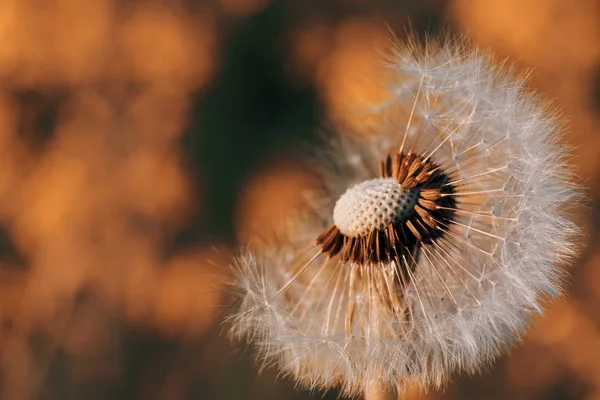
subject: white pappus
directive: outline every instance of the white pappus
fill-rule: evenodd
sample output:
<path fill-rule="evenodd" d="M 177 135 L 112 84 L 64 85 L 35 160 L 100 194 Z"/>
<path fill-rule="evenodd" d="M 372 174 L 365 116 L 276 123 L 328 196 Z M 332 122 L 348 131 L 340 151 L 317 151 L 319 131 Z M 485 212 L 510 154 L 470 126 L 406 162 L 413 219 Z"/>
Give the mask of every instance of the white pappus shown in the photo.
<path fill-rule="evenodd" d="M 337 388 L 347 395 L 360 395 L 372 383 L 400 391 L 407 386 L 438 387 L 454 372 L 475 373 L 488 364 L 525 332 L 531 312 L 540 312 L 544 297 L 559 295 L 562 272 L 558 267 L 574 255 L 573 236 L 579 231 L 565 212 L 578 201 L 578 191 L 564 146 L 560 142 L 562 128 L 554 109 L 527 88 L 525 79 L 508 66 L 495 64 L 487 53 L 472 49 L 463 39 L 426 40 L 422 45 L 411 39 L 407 44 L 396 44 L 387 61 L 389 76 L 385 83 L 388 97 L 371 109 L 380 116 L 378 127 L 368 135 L 339 134 L 332 142 L 317 167 L 323 187 L 319 201 L 311 203 L 310 210 L 276 234 L 274 240 L 257 251 L 246 250 L 231 262 L 232 286 L 238 302 L 228 321 L 233 336 L 253 342 L 264 365 L 274 365 L 306 388 Z"/>

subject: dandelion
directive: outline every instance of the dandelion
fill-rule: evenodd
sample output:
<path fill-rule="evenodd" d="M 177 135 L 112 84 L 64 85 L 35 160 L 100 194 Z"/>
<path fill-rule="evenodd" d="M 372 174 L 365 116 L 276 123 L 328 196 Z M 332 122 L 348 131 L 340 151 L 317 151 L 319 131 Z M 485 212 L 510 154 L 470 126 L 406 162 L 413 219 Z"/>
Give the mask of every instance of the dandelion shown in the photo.
<path fill-rule="evenodd" d="M 374 385 L 399 392 L 412 385 L 425 388 L 441 386 L 453 372 L 475 373 L 484 368 L 524 333 L 531 313 L 540 312 L 543 300 L 560 294 L 561 265 L 574 254 L 572 238 L 577 229 L 565 213 L 578 197 L 564 148 L 558 143 L 561 127 L 552 108 L 527 90 L 525 80 L 505 65 L 497 66 L 487 54 L 471 49 L 464 40 L 428 41 L 423 45 L 413 42 L 395 47 L 387 64 L 390 73 L 386 101 L 373 107 L 381 122 L 371 135 L 336 137 L 318 164 L 323 189 L 319 198 L 312 201 L 307 212 L 283 229 L 259 251 L 247 251 L 233 260 L 233 285 L 239 301 L 230 319 L 232 335 L 253 342 L 264 365 L 275 366 L 306 388 L 338 388 L 345 394 L 358 396 Z"/>

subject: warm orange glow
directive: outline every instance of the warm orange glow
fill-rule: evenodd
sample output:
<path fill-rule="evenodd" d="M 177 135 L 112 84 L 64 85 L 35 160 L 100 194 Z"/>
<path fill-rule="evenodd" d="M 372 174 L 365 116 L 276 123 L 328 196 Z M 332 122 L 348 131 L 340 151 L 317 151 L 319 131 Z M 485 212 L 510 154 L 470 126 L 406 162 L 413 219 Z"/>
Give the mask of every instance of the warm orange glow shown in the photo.
<path fill-rule="evenodd" d="M 231 238 L 193 237 L 179 249 L 176 237 L 197 214 L 211 215 L 209 191 L 191 170 L 181 144 L 193 118 L 195 95 L 208 93 L 227 67 L 230 36 L 246 51 L 244 22 L 287 0 L 126 1 L 116 0 L 4 0 L 0 2 L 0 331 L 0 399 L 45 398 L 43 390 L 58 378 L 65 387 L 95 383 L 99 388 L 130 377 L 124 360 L 131 342 L 185 343 L 213 338 L 191 362 L 187 359 L 176 369 L 155 360 L 136 398 L 154 398 L 156 386 L 163 399 L 187 398 L 186 386 L 202 365 L 203 383 L 226 371 L 235 360 L 232 349 L 214 349 L 226 298 L 221 284 L 232 242 L 243 244 L 265 235 L 304 204 L 303 190 L 316 184 L 300 162 L 282 157 L 254 161 L 236 189 Z M 398 2 L 398 7 L 428 7 L 428 11 L 447 5 L 443 18 L 481 44 L 517 61 L 520 69 L 534 68 L 532 83 L 557 101 L 570 125 L 566 140 L 575 145 L 574 160 L 594 199 L 600 192 L 600 120 L 596 96 L 600 61 L 600 7 L 596 0 L 449 0 L 445 2 Z M 305 87 L 313 87 L 325 106 L 326 123 L 346 134 L 368 134 L 379 123 L 370 111 L 386 99 L 381 86 L 385 72 L 380 56 L 392 45 L 384 9 L 369 12 L 370 1 L 324 1 L 325 8 L 297 7 L 305 14 L 283 13 L 282 38 L 271 38 L 277 53 L 267 64 L 282 61 L 290 73 L 280 96 L 296 94 L 298 78 Z M 585 399 L 600 399 L 600 254 L 597 250 L 598 218 L 585 209 L 578 218 L 589 232 L 590 248 L 573 272 L 569 299 L 552 305 L 525 340 L 495 373 L 479 378 L 527 398 L 542 398 L 555 387 L 586 388 Z M 284 385 L 271 392 L 272 376 L 255 383 L 255 374 L 215 384 L 225 386 L 237 380 L 280 399 L 291 396 Z M 461 398 L 462 393 L 450 389 L 420 398 Z M 195 133 L 211 139 L 225 134 L 217 129 Z M 154 369 L 169 375 L 165 382 L 153 382 Z M 281 121 L 267 109 L 265 120 Z M 254 100 L 239 92 L 240 103 Z M 255 57 L 271 57 L 270 48 Z M 233 120 L 239 115 L 220 110 Z M 216 371 L 208 357 L 218 359 Z M 64 368 L 54 377 L 52 368 Z"/>
<path fill-rule="evenodd" d="M 294 34 L 293 65 L 303 73 L 312 75 L 321 92 L 327 108 L 328 114 L 335 123 L 342 128 L 349 128 L 364 132 L 368 130 L 376 118 L 370 108 L 382 103 L 386 99 L 382 86 L 382 75 L 385 71 L 381 56 L 391 43 L 383 21 L 377 18 L 362 18 L 343 20 L 335 30 L 317 25 L 299 31 Z"/>
<path fill-rule="evenodd" d="M 195 187 L 182 163 L 182 155 L 177 143 L 189 121 L 190 96 L 207 83 L 215 67 L 216 39 L 212 17 L 207 11 L 190 16 L 175 6 L 122 8 L 114 0 L 88 2 L 61 0 L 47 2 L 7 0 L 0 5 L 0 154 L 0 219 L 26 266 L 8 265 L 0 271 L 0 315 L 9 329 L 0 333 L 0 349 L 12 370 L 1 390 L 0 398 L 37 397 L 56 351 L 63 351 L 74 359 L 90 358 L 97 368 L 77 370 L 80 376 L 104 376 L 115 348 L 115 332 L 110 323 L 117 318 L 128 318 L 131 324 L 141 323 L 159 332 L 202 335 L 216 315 L 219 291 L 205 289 L 216 284 L 205 262 L 207 255 L 200 250 L 164 257 L 168 234 L 199 208 L 201 188 Z M 39 127 L 36 113 L 25 113 L 13 91 L 39 93 L 41 103 L 54 107 L 55 126 Z M 38 354 L 31 351 L 27 344 L 33 331 L 51 335 L 55 344 Z M 50 137 L 41 146 L 31 138 L 42 133 Z M 110 366 L 112 378 L 118 378 L 119 372 Z"/>
<path fill-rule="evenodd" d="M 534 69 L 532 76 L 542 89 L 557 100 L 570 121 L 570 133 L 574 143 L 587 143 L 577 147 L 574 152 L 581 168 L 581 174 L 587 179 L 597 180 L 597 171 L 600 167 L 600 136 L 589 133 L 598 127 L 598 117 L 590 109 L 590 98 L 595 95 L 589 91 L 595 84 L 595 78 L 600 60 L 600 4 L 594 0 L 584 0 L 576 3 L 557 0 L 498 1 L 488 0 L 474 2 L 467 0 L 456 0 L 450 3 L 447 16 L 471 37 L 484 46 L 491 46 L 500 56 L 518 60 L 521 67 Z"/>
<path fill-rule="evenodd" d="M 242 191 L 237 212 L 237 233 L 241 244 L 257 238 L 268 239 L 270 231 L 287 219 L 293 218 L 295 213 L 305 204 L 306 199 L 300 191 L 307 191 L 314 187 L 311 177 L 299 166 L 275 160 L 266 164 L 263 170 L 247 179 Z"/>

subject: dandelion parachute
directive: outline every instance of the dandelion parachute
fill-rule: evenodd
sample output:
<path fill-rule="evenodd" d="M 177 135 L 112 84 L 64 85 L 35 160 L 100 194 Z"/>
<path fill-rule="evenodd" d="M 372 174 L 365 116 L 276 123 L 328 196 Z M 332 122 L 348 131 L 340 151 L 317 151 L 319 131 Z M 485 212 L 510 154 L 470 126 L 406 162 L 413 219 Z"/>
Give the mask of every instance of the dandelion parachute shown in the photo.
<path fill-rule="evenodd" d="M 487 54 L 473 49 L 462 39 L 396 45 L 386 64 L 391 74 L 386 84 L 388 95 L 383 103 L 373 105 L 380 122 L 372 135 L 338 135 L 317 163 L 323 190 L 302 216 L 276 233 L 276 240 L 257 251 L 246 250 L 232 262 L 232 286 L 238 301 L 229 319 L 232 335 L 253 342 L 264 365 L 274 365 L 307 388 L 338 388 L 349 395 L 361 394 L 373 382 L 400 391 L 411 384 L 425 388 L 441 386 L 453 371 L 475 373 L 488 364 L 525 332 L 531 312 L 540 312 L 543 299 L 560 294 L 561 269 L 557 268 L 574 254 L 572 237 L 578 230 L 566 214 L 578 196 L 565 148 L 559 143 L 562 128 L 552 107 L 526 89 L 526 81 L 506 65 L 497 66 Z"/>

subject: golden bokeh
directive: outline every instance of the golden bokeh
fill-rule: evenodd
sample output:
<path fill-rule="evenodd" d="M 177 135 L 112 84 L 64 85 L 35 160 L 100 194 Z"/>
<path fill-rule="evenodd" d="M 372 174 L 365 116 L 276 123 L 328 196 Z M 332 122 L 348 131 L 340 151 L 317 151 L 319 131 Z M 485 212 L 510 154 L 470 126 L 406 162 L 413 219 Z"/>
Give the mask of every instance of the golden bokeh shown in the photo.
<path fill-rule="evenodd" d="M 370 111 L 384 101 L 382 55 L 391 43 L 387 22 L 401 35 L 404 26 L 390 23 L 393 14 L 435 12 L 442 21 L 502 57 L 511 57 L 523 71 L 530 69 L 534 87 L 554 98 L 570 127 L 565 140 L 574 147 L 573 160 L 593 202 L 576 217 L 586 230 L 580 261 L 571 270 L 567 299 L 551 304 L 522 344 L 485 376 L 471 380 L 458 378 L 445 392 L 413 393 L 405 398 L 442 399 L 465 398 L 567 398 L 600 399 L 600 260 L 596 206 L 600 185 L 600 93 L 600 4 L 594 0 L 567 1 L 555 0 L 469 0 L 389 2 L 390 14 L 365 1 L 325 1 L 328 7 L 314 7 L 297 0 L 287 13 L 271 12 L 284 0 L 125 1 L 119 0 L 5 0 L 0 3 L 0 338 L 0 399 L 59 398 L 89 398 L 88 394 L 138 380 L 130 397 L 102 391 L 96 398 L 219 398 L 231 386 L 230 398 L 308 398 L 275 379 L 273 370 L 260 376 L 236 357 L 233 346 L 223 345 L 221 322 L 228 296 L 220 287 L 233 243 L 247 244 L 293 214 L 303 202 L 301 191 L 315 184 L 294 150 L 297 143 L 276 145 L 237 169 L 243 169 L 233 191 L 229 237 L 211 237 L 210 228 L 194 227 L 201 233 L 179 245 L 180 236 L 198 218 L 216 213 L 206 166 L 192 167 L 186 141 L 201 100 L 228 75 L 228 46 L 238 30 L 249 29 L 246 22 L 270 12 L 285 22 L 272 48 L 264 49 L 242 35 L 238 50 L 249 48 L 258 61 L 275 51 L 290 94 L 310 88 L 315 103 L 323 106 L 324 125 L 348 134 L 369 133 L 379 122 Z M 137 342 L 157 344 L 156 356 L 132 379 L 128 357 Z M 199 130 L 194 138 L 204 146 L 225 132 Z M 250 102 L 255 100 L 224 86 L 231 99 Z M 243 118 L 224 107 L 224 121 Z M 428 26 L 413 19 L 414 29 L 422 35 Z M 160 346 L 175 348 L 166 362 Z M 224 153 L 222 166 L 234 162 Z M 271 129 L 268 119 L 257 131 Z M 496 387 L 497 393 L 486 392 L 482 387 Z M 194 384 L 203 388 L 191 395 Z"/>
<path fill-rule="evenodd" d="M 175 5 L 150 5 L 125 8 L 112 0 L 88 2 L 61 0 L 45 2 L 7 0 L 0 5 L 0 113 L 2 168 L 0 175 L 0 197 L 3 226 L 22 261 L 6 261 L 0 286 L 0 314 L 5 327 L 0 337 L 0 348 L 9 371 L 3 376 L 0 397 L 14 399 L 37 398 L 43 393 L 56 356 L 64 353 L 78 366 L 72 382 L 88 379 L 121 379 L 112 359 L 120 352 L 113 321 L 122 318 L 169 336 L 201 335 L 215 317 L 219 294 L 213 266 L 207 266 L 208 252 L 200 247 L 185 253 L 165 254 L 171 235 L 201 204 L 202 188 L 196 187 L 183 163 L 179 140 L 189 121 L 192 94 L 202 89 L 215 71 L 217 37 L 211 12 L 202 10 L 191 16 Z M 35 334 L 48 335 L 40 351 L 29 345 Z M 50 126 L 38 126 L 46 114 L 51 114 Z M 40 110 L 31 108 L 37 98 Z"/>

